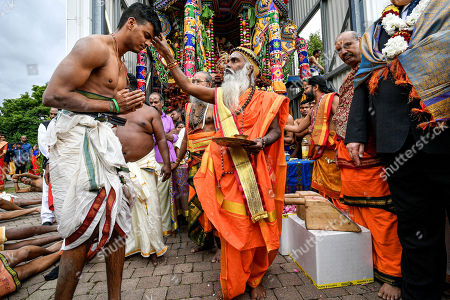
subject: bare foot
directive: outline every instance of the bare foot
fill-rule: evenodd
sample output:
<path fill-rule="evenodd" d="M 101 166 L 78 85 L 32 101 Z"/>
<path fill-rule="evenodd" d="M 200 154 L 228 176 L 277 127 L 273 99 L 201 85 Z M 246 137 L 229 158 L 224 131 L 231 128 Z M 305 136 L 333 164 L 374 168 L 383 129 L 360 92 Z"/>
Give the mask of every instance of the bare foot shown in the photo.
<path fill-rule="evenodd" d="M 202 246 L 197 246 L 191 249 L 191 253 L 194 253 L 202 251 L 209 249 L 210 249 L 210 247 Z"/>
<path fill-rule="evenodd" d="M 57 242 L 47 248 L 48 250 L 52 252 L 56 252 L 60 250 L 62 245 L 63 241 L 58 241 L 60 242 Z"/>
<path fill-rule="evenodd" d="M 254 288 L 251 288 L 251 294 L 250 292 L 251 298 L 253 300 L 260 300 L 266 298 L 266 292 L 264 288 L 260 285 Z"/>
<path fill-rule="evenodd" d="M 210 261 L 214 263 L 216 262 L 220 262 L 220 255 L 221 253 L 219 247 L 216 251 L 216 252 L 212 260 Z"/>
<path fill-rule="evenodd" d="M 150 259 L 153 265 L 156 267 L 158 264 L 156 255 L 152 254 L 151 256 L 150 254 Z"/>
<path fill-rule="evenodd" d="M 379 297 L 386 300 L 396 300 L 400 299 L 401 293 L 401 289 L 398 287 L 393 286 L 387 283 L 384 283 L 381 287 L 378 293 L 378 297 Z"/>

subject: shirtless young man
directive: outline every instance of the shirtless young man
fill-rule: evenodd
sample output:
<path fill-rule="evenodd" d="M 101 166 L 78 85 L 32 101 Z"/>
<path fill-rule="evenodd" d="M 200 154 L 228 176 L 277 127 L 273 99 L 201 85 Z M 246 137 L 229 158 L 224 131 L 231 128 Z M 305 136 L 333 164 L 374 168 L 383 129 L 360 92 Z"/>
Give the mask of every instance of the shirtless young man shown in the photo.
<path fill-rule="evenodd" d="M 126 124 L 117 128 L 116 134 L 122 145 L 122 151 L 125 159 L 130 170 L 130 176 L 139 200 L 137 201 L 132 209 L 132 228 L 127 237 L 126 244 L 125 257 L 140 252 L 142 256 L 146 257 L 150 256 L 154 265 L 157 265 L 154 254 L 161 256 L 166 252 L 167 248 L 164 243 L 162 230 L 160 204 L 156 183 L 157 181 L 156 172 L 164 176 L 161 180 L 165 181 L 170 177 L 171 173 L 168 147 L 162 122 L 158 111 L 151 106 L 144 105 L 143 107 L 133 112 L 122 114 L 119 116 L 127 120 Z M 153 134 L 159 149 L 164 163 L 161 168 L 159 164 L 151 163 L 156 161 L 150 158 L 155 156 Z"/>
<path fill-rule="evenodd" d="M 126 67 L 120 58 L 128 51 L 138 52 L 150 45 L 150 39 L 161 32 L 161 23 L 154 9 L 140 3 L 135 3 L 124 11 L 119 21 L 117 32 L 111 35 L 95 35 L 80 39 L 69 54 L 56 69 L 43 96 L 44 105 L 62 109 L 48 135 L 50 150 L 49 170 L 52 177 L 52 188 L 56 218 L 59 224 L 59 232 L 65 238 L 55 299 L 71 299 L 86 260 L 105 246 L 110 254 L 105 257 L 109 299 L 119 299 L 120 295 L 125 247 L 113 241 L 120 236 L 125 237 L 130 229 L 130 213 L 129 204 L 135 197 L 126 167 L 120 143 L 103 116 L 97 113 L 123 113 L 130 112 L 142 107 L 145 97 L 142 91 L 138 90 L 131 92 L 126 88 Z"/>
<path fill-rule="evenodd" d="M 42 192 L 43 184 L 43 177 L 38 175 L 36 175 L 29 173 L 25 173 L 21 174 L 14 174 L 12 177 L 14 183 L 15 193 L 36 192 Z M 29 187 L 24 188 L 20 188 L 18 183 L 19 181 L 27 185 L 29 185 Z"/>

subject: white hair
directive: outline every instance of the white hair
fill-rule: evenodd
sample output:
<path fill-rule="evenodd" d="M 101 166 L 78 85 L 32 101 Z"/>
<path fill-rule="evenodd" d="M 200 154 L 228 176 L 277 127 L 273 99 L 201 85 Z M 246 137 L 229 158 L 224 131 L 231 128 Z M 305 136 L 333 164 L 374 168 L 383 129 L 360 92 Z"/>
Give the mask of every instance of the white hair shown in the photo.
<path fill-rule="evenodd" d="M 190 103 L 194 105 L 199 105 L 206 106 L 207 104 L 207 103 L 199 99 L 194 96 L 191 95 L 190 98 Z"/>
<path fill-rule="evenodd" d="M 246 64 L 240 70 L 234 71 L 228 68 L 225 70 L 232 73 L 230 74 L 225 74 L 223 84 L 222 82 L 223 97 L 223 101 L 225 106 L 231 110 L 231 112 L 235 112 L 239 107 L 239 98 L 248 88 L 254 84 L 254 72 L 249 79 L 248 73 L 250 72 L 250 68 L 251 64 L 246 60 Z"/>

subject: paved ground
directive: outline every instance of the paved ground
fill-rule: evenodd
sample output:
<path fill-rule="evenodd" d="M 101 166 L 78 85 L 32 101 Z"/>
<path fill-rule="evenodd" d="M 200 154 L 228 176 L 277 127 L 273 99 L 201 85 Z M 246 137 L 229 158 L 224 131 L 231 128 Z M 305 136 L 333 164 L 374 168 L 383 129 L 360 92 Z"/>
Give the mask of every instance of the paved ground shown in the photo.
<path fill-rule="evenodd" d="M 210 262 L 214 254 L 207 252 L 191 254 L 190 249 L 194 246 L 187 236 L 186 229 L 182 227 L 181 234 L 165 239 L 169 249 L 165 255 L 159 259 L 159 264 L 156 268 L 145 258 L 135 255 L 126 259 L 124 268 L 122 290 L 122 298 L 128 300 L 141 299 L 145 300 L 168 299 L 215 299 L 216 292 L 221 288 L 218 281 L 220 264 Z M 339 288 L 319 290 L 299 271 L 297 266 L 291 261 L 290 257 L 278 255 L 268 272 L 263 280 L 263 285 L 267 290 L 267 299 L 342 299 L 346 300 L 373 299 L 378 299 L 377 294 L 379 287 L 377 283 Z M 107 299 L 105 263 L 96 258 L 84 268 L 74 299 Z M 47 282 L 42 277 L 49 272 L 47 271 L 25 281 L 21 289 L 7 299 L 52 299 L 55 291 L 56 280 Z M 40 223 L 40 215 L 25 216 L 9 222 L 4 222 L 1 226 L 9 226 L 36 225 Z M 40 197 L 40 193 L 27 193 L 19 196 L 25 198 L 33 198 Z M 250 299 L 248 293 L 237 299 Z"/>

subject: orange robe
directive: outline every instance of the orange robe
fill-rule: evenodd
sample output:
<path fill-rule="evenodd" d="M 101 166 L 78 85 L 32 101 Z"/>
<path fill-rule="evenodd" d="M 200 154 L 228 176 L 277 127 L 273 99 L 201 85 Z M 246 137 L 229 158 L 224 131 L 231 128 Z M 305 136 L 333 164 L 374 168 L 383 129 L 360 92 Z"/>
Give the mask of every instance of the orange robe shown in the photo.
<path fill-rule="evenodd" d="M 329 199 L 339 208 L 340 208 L 339 198 L 341 186 L 340 172 L 336 164 L 335 157 L 336 144 L 334 139 L 336 134 L 335 130 L 330 129 L 331 115 L 331 108 L 335 93 L 324 94 L 313 109 L 312 114 L 312 126 L 310 154 L 311 159 L 315 160 L 313 168 L 312 180 L 311 187 L 319 192 L 320 194 Z M 316 148 L 320 149 L 318 152 Z"/>
<path fill-rule="evenodd" d="M 246 107 L 243 121 L 243 113 L 233 117 L 236 127 L 251 140 L 265 136 L 272 121 L 276 116 L 281 132 L 281 136 L 276 142 L 254 156 L 249 157 L 256 180 L 257 186 L 251 186 L 252 191 L 258 191 L 265 212 L 267 217 L 254 223 L 250 215 L 249 203 L 244 196 L 243 181 L 238 173 L 228 148 L 220 146 L 214 142 L 210 144 L 203 155 L 201 167 L 194 178 L 194 183 L 202 206 L 207 216 L 219 233 L 221 240 L 221 271 L 220 278 L 223 295 L 225 299 L 230 299 L 244 293 L 247 284 L 254 288 L 259 285 L 265 273 L 277 254 L 280 243 L 281 226 L 286 174 L 286 164 L 283 148 L 283 131 L 288 115 L 288 98 L 270 92 L 256 91 L 252 99 Z M 216 133 L 216 137 L 222 137 L 224 130 L 224 120 L 220 114 L 220 90 L 217 88 L 215 114 L 219 127 Z M 248 90 L 239 98 L 240 108 L 245 103 L 250 91 Z"/>
<path fill-rule="evenodd" d="M 381 161 L 376 155 L 376 149 L 373 135 L 370 136 L 363 155 L 360 159 L 361 165 L 355 166 L 347 150 L 343 140 L 346 134 L 347 123 L 354 92 L 354 77 L 359 68 L 354 68 L 345 78 L 339 92 L 340 100 L 336 113 L 333 117 L 336 123 L 337 141 L 337 162 L 340 172 L 342 186 L 340 198 L 350 218 L 360 225 L 369 229 L 372 235 L 374 276 L 380 281 L 399 287 L 401 283 L 401 269 L 400 265 L 402 249 L 397 234 L 397 217 L 392 211 L 393 207 L 390 193 Z"/>
<path fill-rule="evenodd" d="M 401 268 L 400 264 L 401 260 L 402 248 L 397 233 L 397 218 L 396 214 L 392 212 L 392 201 L 387 181 L 383 180 L 384 171 L 379 160 L 375 156 L 375 145 L 369 142 L 366 151 L 361 159 L 361 167 L 355 167 L 344 144 L 343 139 L 338 142 L 338 162 L 341 172 L 342 189 L 341 192 L 341 199 L 345 206 L 345 209 L 351 219 L 358 224 L 367 228 L 371 231 L 372 236 L 374 275 L 376 279 L 394 286 L 401 286 Z"/>

